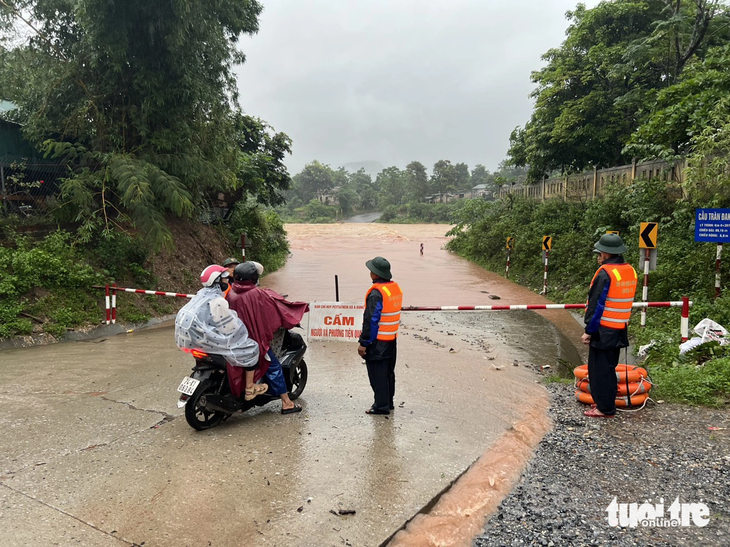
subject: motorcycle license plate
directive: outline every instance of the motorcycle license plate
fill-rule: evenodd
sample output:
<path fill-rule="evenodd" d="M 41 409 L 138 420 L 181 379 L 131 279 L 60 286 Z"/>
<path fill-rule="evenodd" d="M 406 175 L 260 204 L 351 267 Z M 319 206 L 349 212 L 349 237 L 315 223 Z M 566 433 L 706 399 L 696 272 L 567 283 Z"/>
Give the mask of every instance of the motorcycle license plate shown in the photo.
<path fill-rule="evenodd" d="M 193 394 L 200 382 L 200 380 L 189 377 L 185 377 L 182 381 L 180 385 L 177 389 L 177 391 L 189 396 Z"/>

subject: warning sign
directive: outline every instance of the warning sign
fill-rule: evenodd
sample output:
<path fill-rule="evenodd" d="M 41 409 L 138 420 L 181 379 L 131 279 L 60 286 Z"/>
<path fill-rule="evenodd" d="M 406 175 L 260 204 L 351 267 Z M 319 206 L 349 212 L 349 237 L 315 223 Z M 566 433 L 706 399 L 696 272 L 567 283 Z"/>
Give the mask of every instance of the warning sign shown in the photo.
<path fill-rule="evenodd" d="M 542 247 L 543 251 L 547 251 L 551 250 L 552 246 L 552 236 L 543 236 L 542 243 Z"/>
<path fill-rule="evenodd" d="M 324 340 L 336 340 L 350 342 L 356 342 L 360 336 L 365 303 L 323 302 L 311 302 L 308 317 L 308 327 L 307 331 L 309 339 Z"/>
<path fill-rule="evenodd" d="M 653 249 L 657 247 L 658 223 L 654 222 L 642 222 L 640 225 L 640 234 L 639 247 L 645 249 Z"/>

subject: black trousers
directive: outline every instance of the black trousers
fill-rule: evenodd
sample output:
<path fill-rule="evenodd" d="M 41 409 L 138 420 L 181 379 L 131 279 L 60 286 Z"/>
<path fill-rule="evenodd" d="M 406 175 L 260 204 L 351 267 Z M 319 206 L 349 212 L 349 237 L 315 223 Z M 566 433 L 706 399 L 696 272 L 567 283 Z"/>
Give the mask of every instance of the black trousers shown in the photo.
<path fill-rule="evenodd" d="M 600 349 L 590 346 L 589 349 L 588 366 L 589 382 L 591 395 L 599 411 L 605 414 L 613 415 L 616 411 L 615 401 L 617 393 L 617 388 L 616 367 L 619 361 L 620 348 Z"/>
<path fill-rule="evenodd" d="M 395 376 L 394 372 L 396 363 L 396 356 L 394 352 L 392 357 L 374 360 L 366 360 L 368 375 L 371 387 L 374 393 L 374 402 L 371 409 L 380 412 L 387 412 L 394 407 L 395 381 Z"/>

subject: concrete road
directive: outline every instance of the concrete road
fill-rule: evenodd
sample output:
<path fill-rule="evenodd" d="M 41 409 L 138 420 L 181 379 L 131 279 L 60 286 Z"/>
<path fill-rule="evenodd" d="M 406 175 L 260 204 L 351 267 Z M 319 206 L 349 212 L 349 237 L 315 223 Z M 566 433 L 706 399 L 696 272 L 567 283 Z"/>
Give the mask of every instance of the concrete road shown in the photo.
<path fill-rule="evenodd" d="M 193 432 L 176 406 L 176 387 L 192 366 L 192 359 L 175 348 L 170 326 L 95 340 L 0 352 L 0 428 L 5 434 L 0 455 L 0 537 L 3 545 L 288 546 L 379 546 L 444 490 L 507 431 L 547 401 L 531 364 L 554 363 L 564 338 L 549 322 L 535 315 L 440 314 L 412 312 L 404 316 L 399 346 L 396 411 L 388 418 L 363 414 L 373 400 L 364 366 L 350 343 L 312 342 L 308 348 L 309 382 L 300 401 L 306 410 L 298 415 L 280 416 L 278 402 L 234 418 L 207 432 Z M 474 267 L 437 249 L 444 227 L 426 238 L 433 264 L 396 260 L 417 244 L 406 235 L 361 241 L 354 258 L 336 247 L 343 241 L 343 233 L 329 232 L 330 272 L 336 273 L 339 265 L 362 262 L 379 249 L 393 257 L 394 272 L 403 279 L 438 279 L 446 264 L 458 284 L 464 282 L 492 293 L 510 287 L 498 278 L 474 278 Z M 288 267 L 266 279 L 269 285 L 297 299 L 310 300 L 325 289 L 316 282 L 303 285 L 306 274 L 327 267 L 318 251 L 309 254 L 296 234 L 292 236 L 293 257 Z M 440 300 L 460 294 L 458 285 L 441 296 L 430 282 L 427 288 L 414 282 L 410 297 L 432 298 L 423 304 L 467 303 L 472 291 L 459 302 Z M 360 285 L 364 295 L 368 280 L 345 277 L 345 287 Z M 540 332 L 539 341 L 530 344 L 529 332 Z"/>

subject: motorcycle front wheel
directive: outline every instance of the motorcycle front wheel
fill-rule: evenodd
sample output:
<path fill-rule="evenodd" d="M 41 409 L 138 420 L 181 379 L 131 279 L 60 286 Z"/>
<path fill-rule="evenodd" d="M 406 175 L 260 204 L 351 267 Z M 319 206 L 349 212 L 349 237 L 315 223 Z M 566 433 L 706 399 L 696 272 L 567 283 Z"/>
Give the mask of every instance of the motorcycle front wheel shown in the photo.
<path fill-rule="evenodd" d="M 287 385 L 289 392 L 289 398 L 293 400 L 297 399 L 302 393 L 307 382 L 308 374 L 307 365 L 304 359 L 302 359 L 297 366 L 290 369 L 289 377 L 287 380 Z"/>
<path fill-rule="evenodd" d="M 199 431 L 211 428 L 217 426 L 227 417 L 227 413 L 216 411 L 211 411 L 204 408 L 200 403 L 201 399 L 204 395 L 214 393 L 216 390 L 217 385 L 209 380 L 205 380 L 200 384 L 185 406 L 185 417 L 188 424 L 194 429 Z"/>

